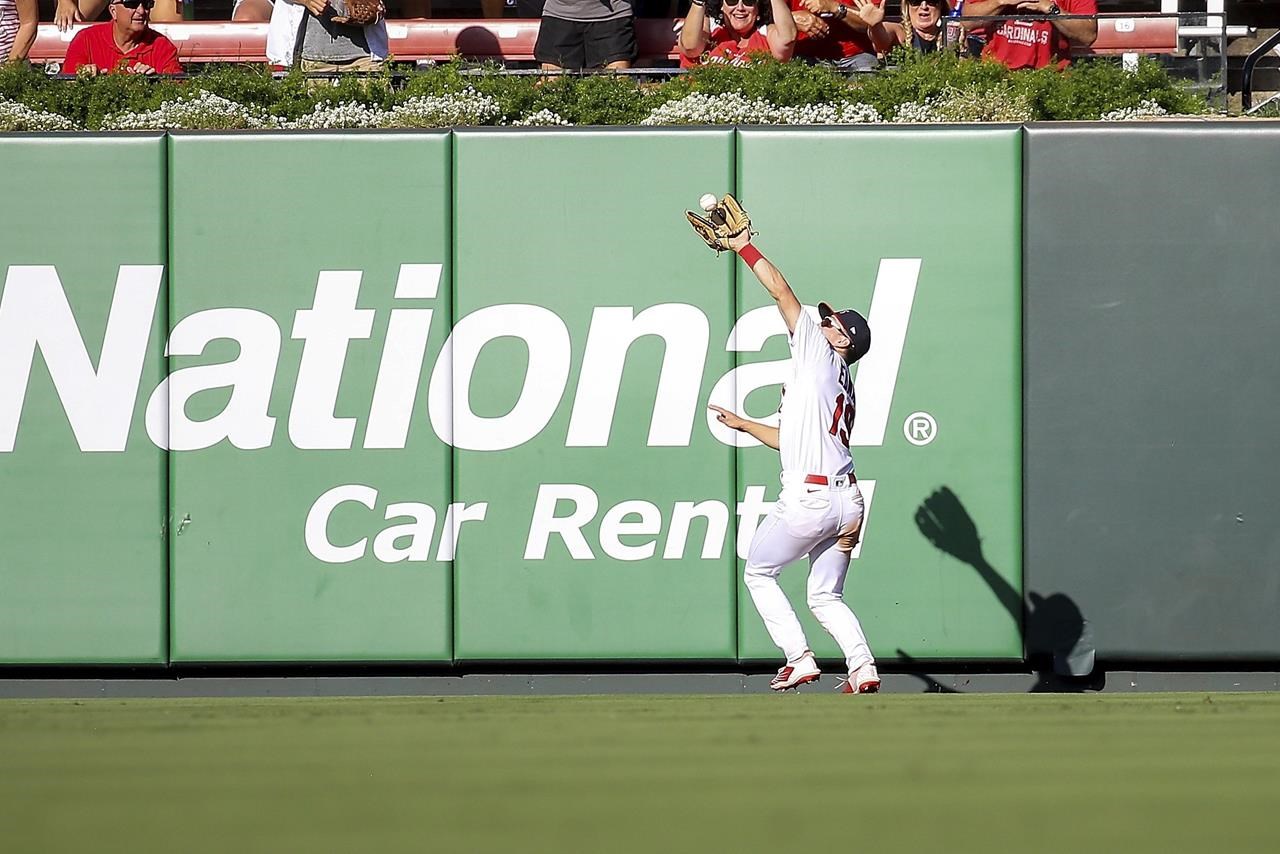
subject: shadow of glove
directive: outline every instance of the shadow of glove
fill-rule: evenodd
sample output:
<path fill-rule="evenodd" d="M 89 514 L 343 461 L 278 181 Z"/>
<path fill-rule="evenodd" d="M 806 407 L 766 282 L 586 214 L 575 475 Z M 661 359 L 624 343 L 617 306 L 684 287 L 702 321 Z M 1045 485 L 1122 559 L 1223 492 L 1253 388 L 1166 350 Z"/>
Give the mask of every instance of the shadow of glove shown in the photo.
<path fill-rule="evenodd" d="M 917 509 L 914 519 L 920 531 L 935 547 L 967 564 L 977 565 L 983 562 L 981 543 L 975 524 L 957 497 L 949 488 L 945 486 L 933 492 Z"/>

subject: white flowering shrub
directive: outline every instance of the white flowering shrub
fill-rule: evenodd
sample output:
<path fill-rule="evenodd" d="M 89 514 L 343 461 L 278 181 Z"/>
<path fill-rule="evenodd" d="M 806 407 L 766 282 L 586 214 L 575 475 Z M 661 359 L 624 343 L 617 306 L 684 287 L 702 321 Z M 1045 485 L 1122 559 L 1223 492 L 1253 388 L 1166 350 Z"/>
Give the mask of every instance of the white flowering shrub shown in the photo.
<path fill-rule="evenodd" d="M 1033 109 L 1026 95 L 1003 88 L 992 88 L 981 90 L 973 86 L 963 90 L 947 87 L 938 95 L 923 102 L 908 102 L 899 105 L 895 114 L 894 123 L 1028 122 L 1035 118 Z"/>
<path fill-rule="evenodd" d="M 883 122 L 883 118 L 875 107 L 868 104 L 853 103 L 833 104 L 828 103 L 782 107 L 777 108 L 778 123 L 792 125 L 829 125 Z"/>
<path fill-rule="evenodd" d="M 1100 120 L 1110 122 L 1131 120 L 1169 115 L 1168 111 L 1163 108 L 1160 104 L 1153 100 L 1144 100 L 1136 106 L 1118 109 L 1103 114 Z"/>
<path fill-rule="evenodd" d="M 655 108 L 641 124 L 650 126 L 696 124 L 752 124 L 829 125 L 883 122 L 883 118 L 873 105 L 858 103 L 823 103 L 780 107 L 762 99 L 749 99 L 739 91 L 725 94 L 693 93 Z"/>
<path fill-rule="evenodd" d="M 924 102 L 906 102 L 898 105 L 893 121 L 897 123 L 935 123 L 941 121 L 935 103 L 931 100 Z"/>
<path fill-rule="evenodd" d="M 655 126 L 701 124 L 775 124 L 779 122 L 780 112 L 778 108 L 766 101 L 759 99 L 749 99 L 740 92 L 713 95 L 695 92 L 684 97 L 670 101 L 652 110 L 649 115 L 641 121 L 642 125 Z"/>
<path fill-rule="evenodd" d="M 315 106 L 311 113 L 306 114 L 294 121 L 285 123 L 283 126 L 290 129 L 333 129 L 374 128 L 381 127 L 385 115 L 384 111 L 353 102 L 332 103 L 322 102 Z"/>
<path fill-rule="evenodd" d="M 80 128 L 74 122 L 59 114 L 36 110 L 19 103 L 0 96 L 0 132 L 25 131 L 54 131 L 77 130 Z"/>
<path fill-rule="evenodd" d="M 982 90 L 972 86 L 964 89 L 946 88 L 935 106 L 943 122 L 1006 122 L 1019 123 L 1035 119 L 1033 108 L 1026 94 L 1015 92 L 1005 87 L 993 87 Z"/>
<path fill-rule="evenodd" d="M 839 108 L 836 124 L 881 123 L 885 121 L 881 113 L 873 105 L 862 103 L 845 103 Z"/>
<path fill-rule="evenodd" d="M 198 90 L 193 97 L 185 97 L 164 102 L 156 110 L 137 112 L 120 112 L 106 116 L 101 123 L 102 130 L 131 130 L 206 129 L 210 130 L 275 128 L 281 126 L 278 118 L 269 115 L 260 107 L 243 105 L 203 90 Z"/>
<path fill-rule="evenodd" d="M 572 124 L 554 111 L 547 109 L 542 109 L 522 119 L 515 120 L 510 124 L 514 127 L 536 127 L 559 126 L 568 126 Z"/>
<path fill-rule="evenodd" d="M 492 124 L 500 116 L 500 109 L 496 100 L 469 88 L 461 92 L 437 96 L 419 96 L 410 98 L 382 114 L 380 126 L 392 128 L 436 128 Z"/>

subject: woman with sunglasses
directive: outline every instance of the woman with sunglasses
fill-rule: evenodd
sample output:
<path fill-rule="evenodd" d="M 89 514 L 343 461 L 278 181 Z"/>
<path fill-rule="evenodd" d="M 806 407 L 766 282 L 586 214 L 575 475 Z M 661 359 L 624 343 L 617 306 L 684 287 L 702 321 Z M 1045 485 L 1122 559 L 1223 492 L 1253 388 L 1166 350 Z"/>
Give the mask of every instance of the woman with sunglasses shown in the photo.
<path fill-rule="evenodd" d="M 785 62 L 792 57 L 796 39 L 796 29 L 787 0 L 691 0 L 691 5 L 679 35 L 680 62 L 683 68 L 707 62 L 743 64 L 754 54 L 763 54 Z M 712 19 L 720 24 L 713 28 Z"/>
<path fill-rule="evenodd" d="M 62 67 L 62 73 L 103 73 L 120 72 L 140 74 L 155 74 L 182 73 L 182 68 L 178 61 L 176 48 L 170 40 L 149 26 L 151 10 L 156 0 L 111 0 L 109 4 L 110 22 L 91 25 L 78 31 L 68 47 Z"/>
<path fill-rule="evenodd" d="M 37 32 L 39 14 L 37 0 L 0 0 L 0 62 L 20 62 L 25 61 Z"/>
<path fill-rule="evenodd" d="M 906 45 L 916 52 L 925 53 L 936 52 L 942 43 L 941 37 L 943 21 L 950 13 L 949 0 L 901 0 L 902 16 L 901 23 L 882 23 L 872 28 L 870 34 L 880 53 L 887 53 L 899 45 Z"/>

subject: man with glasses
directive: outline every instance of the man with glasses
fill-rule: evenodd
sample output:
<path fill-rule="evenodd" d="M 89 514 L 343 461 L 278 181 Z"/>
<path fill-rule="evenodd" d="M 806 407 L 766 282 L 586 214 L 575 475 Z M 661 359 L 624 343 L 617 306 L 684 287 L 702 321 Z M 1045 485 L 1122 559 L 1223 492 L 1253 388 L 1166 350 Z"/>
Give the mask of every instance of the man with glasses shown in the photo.
<path fill-rule="evenodd" d="M 1013 4 L 1002 0 L 966 0 L 962 10 L 962 17 L 1029 14 L 1041 16 L 1033 19 L 984 22 L 967 22 L 966 27 L 976 27 L 988 32 L 987 45 L 982 57 L 997 60 L 1011 69 L 1040 68 L 1052 65 L 1061 71 L 1069 65 L 1073 46 L 1089 47 L 1097 38 L 1097 0 L 1022 0 Z M 1061 21 L 1060 15 L 1095 15 L 1095 20 L 1075 18 Z"/>
<path fill-rule="evenodd" d="M 866 694 L 879 692 L 881 682 L 868 643 L 857 617 L 842 599 L 853 548 L 861 536 L 865 502 L 857 483 L 849 443 L 855 417 L 855 402 L 850 367 L 870 350 L 871 336 L 866 319 L 855 310 L 835 311 L 825 302 L 818 303 L 818 322 L 804 309 L 781 272 L 752 245 L 749 228 L 727 241 L 775 301 L 788 331 L 793 371 L 785 389 L 778 427 L 745 419 L 724 408 L 711 404 L 719 422 L 781 452 L 782 488 L 778 501 L 756 530 L 748 551 L 744 582 L 773 642 L 787 659 L 771 682 L 772 690 L 783 691 L 818 680 L 821 673 L 790 602 L 777 581 L 783 567 L 807 555 L 810 563 L 806 602 L 814 616 L 841 649 L 849 676 L 839 686 L 841 693 Z"/>
<path fill-rule="evenodd" d="M 62 73 L 85 73 L 90 74 L 120 72 L 140 74 L 169 74 L 182 72 L 175 47 L 171 41 L 150 27 L 150 13 L 156 0 L 111 0 L 109 7 L 111 21 L 92 25 L 77 32 L 68 47 L 62 68 Z"/>

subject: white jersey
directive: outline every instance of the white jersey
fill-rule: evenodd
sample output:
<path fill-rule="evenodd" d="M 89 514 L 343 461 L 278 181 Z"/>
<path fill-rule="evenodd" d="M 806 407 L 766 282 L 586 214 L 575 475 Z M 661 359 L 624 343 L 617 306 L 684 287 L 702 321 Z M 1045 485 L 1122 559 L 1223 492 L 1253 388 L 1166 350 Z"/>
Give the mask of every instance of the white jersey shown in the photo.
<path fill-rule="evenodd" d="M 808 311 L 802 310 L 789 341 L 792 357 L 792 377 L 784 387 L 779 428 L 779 448 L 783 472 L 795 474 L 841 475 L 853 472 L 854 468 L 848 444 L 855 418 L 855 404 L 853 387 L 849 371 L 842 358 L 831 346 L 820 328 Z"/>

